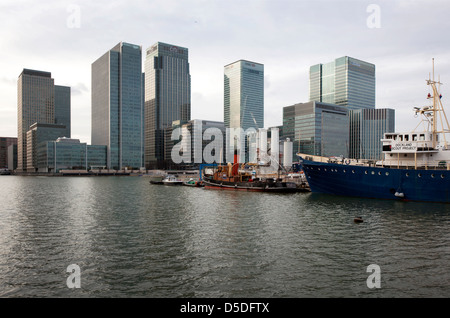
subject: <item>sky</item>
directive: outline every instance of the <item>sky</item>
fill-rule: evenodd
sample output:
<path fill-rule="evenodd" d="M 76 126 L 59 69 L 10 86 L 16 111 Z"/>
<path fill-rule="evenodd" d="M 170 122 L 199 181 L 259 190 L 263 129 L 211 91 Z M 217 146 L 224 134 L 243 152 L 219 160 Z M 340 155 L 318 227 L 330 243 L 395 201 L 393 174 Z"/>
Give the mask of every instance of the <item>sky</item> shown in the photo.
<path fill-rule="evenodd" d="M 450 1 L 444 0 L 393 0 L 383 1 L 346 0 L 163 0 L 145 1 L 133 0 L 121 1 L 36 1 L 2 0 L 0 4 L 0 137 L 17 137 L 17 79 L 24 68 L 51 72 L 56 85 L 71 86 L 72 137 L 91 144 L 91 65 L 94 61 L 121 41 L 141 45 L 143 52 L 158 41 L 188 48 L 191 78 L 191 119 L 223 121 L 223 73 L 225 65 L 243 59 L 264 64 L 264 103 L 266 128 L 282 124 L 282 107 L 309 101 L 309 66 L 328 62 L 347 55 L 376 65 L 376 108 L 392 108 L 396 110 L 396 131 L 411 131 L 418 123 L 412 111 L 413 107 L 429 105 L 426 97 L 431 89 L 425 84 L 432 71 L 432 59 L 434 59 L 436 79 L 441 79 L 442 102 L 446 108 L 446 97 L 450 98 L 450 42 L 448 38 L 450 27 Z"/>

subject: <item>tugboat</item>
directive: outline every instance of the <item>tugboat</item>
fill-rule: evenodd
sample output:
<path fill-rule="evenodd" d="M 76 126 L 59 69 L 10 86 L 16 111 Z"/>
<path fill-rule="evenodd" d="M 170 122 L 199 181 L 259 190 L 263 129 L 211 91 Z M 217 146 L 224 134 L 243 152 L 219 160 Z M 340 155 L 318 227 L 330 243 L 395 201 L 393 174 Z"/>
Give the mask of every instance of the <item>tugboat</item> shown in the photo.
<path fill-rule="evenodd" d="M 439 91 L 440 82 L 434 80 L 434 58 L 433 61 L 433 78 L 428 79 L 427 84 L 432 87 L 427 99 L 431 101 L 431 105 L 413 108 L 416 116 L 421 116 L 422 120 L 413 132 L 401 133 L 385 133 L 382 142 L 384 159 L 370 164 L 357 164 L 356 160 L 342 158 L 341 160 L 314 156 L 298 153 L 308 183 L 312 192 L 316 192 L 347 196 L 408 201 L 416 201 L 450 203 L 450 150 L 446 136 L 450 131 L 448 123 L 441 100 L 442 96 Z M 416 130 L 422 123 L 424 130 Z"/>
<path fill-rule="evenodd" d="M 279 178 L 262 178 L 256 177 L 256 173 L 255 168 L 259 165 L 255 164 L 242 164 L 237 162 L 237 156 L 235 153 L 234 163 L 232 164 L 231 162 L 226 165 L 218 166 L 213 174 L 202 178 L 206 189 L 237 190 L 263 192 L 270 192 L 291 193 L 303 191 L 303 189 L 299 188 L 295 182 L 286 182 Z"/>

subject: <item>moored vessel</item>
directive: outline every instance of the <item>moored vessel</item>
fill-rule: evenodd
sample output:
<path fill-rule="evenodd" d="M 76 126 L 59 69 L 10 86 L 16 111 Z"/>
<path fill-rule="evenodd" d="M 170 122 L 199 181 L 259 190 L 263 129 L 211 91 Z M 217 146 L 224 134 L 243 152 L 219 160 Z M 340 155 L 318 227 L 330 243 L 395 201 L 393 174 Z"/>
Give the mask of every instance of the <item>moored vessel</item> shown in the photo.
<path fill-rule="evenodd" d="M 431 90 L 427 98 L 432 105 L 414 108 L 415 115 L 422 117 L 422 121 L 413 131 L 405 133 L 385 133 L 382 142 L 383 159 L 378 161 L 369 161 L 363 162 L 353 159 L 317 157 L 299 153 L 303 169 L 312 192 L 317 192 L 348 196 L 385 199 L 450 203 L 450 151 L 446 135 L 450 132 L 449 126 L 441 100 L 442 96 L 439 91 L 440 82 L 434 80 L 434 69 L 433 77 L 426 81 Z"/>

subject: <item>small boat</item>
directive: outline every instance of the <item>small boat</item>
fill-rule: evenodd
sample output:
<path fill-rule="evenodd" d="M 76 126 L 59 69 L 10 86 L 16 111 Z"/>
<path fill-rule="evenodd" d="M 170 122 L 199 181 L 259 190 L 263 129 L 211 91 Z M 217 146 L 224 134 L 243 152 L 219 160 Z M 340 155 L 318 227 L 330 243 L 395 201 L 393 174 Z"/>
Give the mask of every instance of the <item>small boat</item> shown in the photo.
<path fill-rule="evenodd" d="M 4 168 L 6 169 L 0 169 L 0 175 L 10 175 L 11 173 L 8 169 Z"/>
<path fill-rule="evenodd" d="M 356 217 L 355 219 L 354 217 L 354 222 L 357 223 L 362 223 L 363 221 L 362 217 Z"/>
<path fill-rule="evenodd" d="M 173 175 L 169 175 L 161 181 L 165 185 L 182 185 L 183 183 L 183 181 L 177 178 L 177 177 Z"/>
<path fill-rule="evenodd" d="M 198 187 L 202 187 L 204 186 L 202 182 L 201 181 L 197 181 L 192 178 L 191 178 L 187 181 L 183 182 L 184 187 L 185 186 Z"/>

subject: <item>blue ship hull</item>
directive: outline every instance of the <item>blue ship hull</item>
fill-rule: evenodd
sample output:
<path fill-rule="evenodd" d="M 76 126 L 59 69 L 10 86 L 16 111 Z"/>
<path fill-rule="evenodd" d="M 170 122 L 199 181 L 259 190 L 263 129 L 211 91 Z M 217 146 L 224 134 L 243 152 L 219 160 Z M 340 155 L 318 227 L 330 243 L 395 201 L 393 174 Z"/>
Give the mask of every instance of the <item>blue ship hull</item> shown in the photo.
<path fill-rule="evenodd" d="M 312 192 L 326 193 L 337 195 L 369 198 L 417 201 L 450 203 L 450 171 L 446 170 L 413 170 L 349 165 L 334 163 L 325 163 L 306 160 L 302 158 L 302 167 Z"/>

